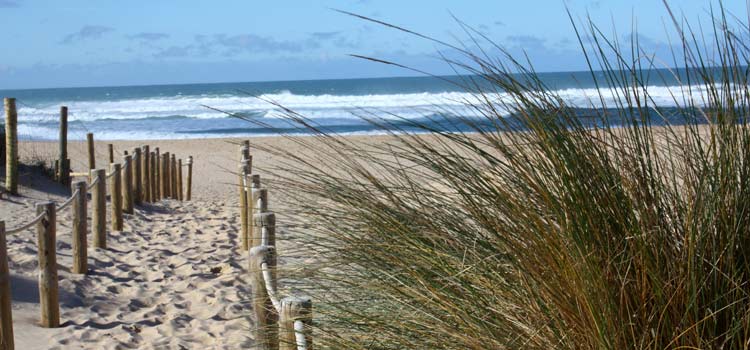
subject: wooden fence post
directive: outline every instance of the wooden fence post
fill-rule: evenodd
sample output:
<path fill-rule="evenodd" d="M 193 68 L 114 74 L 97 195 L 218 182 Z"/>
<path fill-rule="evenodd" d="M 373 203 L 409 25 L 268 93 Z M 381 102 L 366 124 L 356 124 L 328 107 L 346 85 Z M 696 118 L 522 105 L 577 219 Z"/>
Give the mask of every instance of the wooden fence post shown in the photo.
<path fill-rule="evenodd" d="M 134 210 L 134 196 L 132 175 L 132 171 L 134 163 L 134 160 L 131 155 L 123 156 L 123 164 L 121 180 L 122 206 L 122 212 L 130 214 L 133 214 Z M 115 194 L 111 194 L 113 207 L 115 202 L 114 195 Z M 117 175 L 111 178 L 113 179 L 112 183 L 115 184 Z M 120 229 L 122 231 L 122 225 Z"/>
<path fill-rule="evenodd" d="M 151 202 L 158 202 L 159 200 L 157 192 L 158 188 L 158 184 L 157 182 L 158 178 L 156 174 L 158 170 L 158 159 L 155 152 L 151 151 L 149 159 L 150 163 L 149 176 L 150 188 Z"/>
<path fill-rule="evenodd" d="M 132 177 L 133 185 L 133 189 L 132 198 L 134 204 L 140 204 L 142 201 L 142 194 L 141 171 L 141 149 L 137 147 L 133 151 L 133 156 L 131 166 Z"/>
<path fill-rule="evenodd" d="M 5 98 L 4 102 L 5 106 L 6 119 L 5 126 L 6 150 L 6 183 L 5 187 L 7 191 L 13 194 L 18 194 L 18 150 L 17 127 L 17 121 L 16 98 Z"/>
<path fill-rule="evenodd" d="M 38 256 L 39 264 L 39 286 L 41 317 L 41 326 L 47 328 L 55 328 L 59 326 L 58 278 L 56 255 L 56 207 L 54 202 L 45 202 L 36 204 L 36 210 L 38 215 L 44 213 L 45 217 L 38 222 L 37 227 Z"/>
<path fill-rule="evenodd" d="M 91 176 L 96 182 L 93 189 L 92 196 L 93 208 L 92 219 L 92 230 L 94 247 L 103 249 L 107 247 L 106 240 L 106 169 L 96 169 L 91 171 Z"/>
<path fill-rule="evenodd" d="M 95 158 L 94 137 L 93 133 L 87 133 L 87 142 L 88 160 L 89 170 L 92 170 L 96 168 L 95 163 L 96 165 Z"/>
<path fill-rule="evenodd" d="M 250 222 L 251 218 L 247 215 L 250 211 L 250 204 L 247 197 L 248 195 L 250 184 L 246 183 L 251 170 L 249 166 L 249 141 L 245 140 L 240 145 L 240 156 L 239 177 L 238 186 L 239 188 L 240 204 L 241 235 L 242 249 L 247 251 L 251 245 L 249 240 L 250 234 Z"/>
<path fill-rule="evenodd" d="M 59 182 L 65 186 L 70 185 L 70 160 L 68 159 L 67 148 L 68 113 L 68 108 L 65 106 L 61 106 L 60 111 L 59 151 Z"/>
<path fill-rule="evenodd" d="M 113 174 L 111 178 L 110 185 L 111 210 L 112 214 L 112 231 L 123 231 L 123 226 L 122 215 L 123 211 L 122 194 L 122 187 L 121 164 L 117 163 L 113 163 L 110 170 Z"/>
<path fill-rule="evenodd" d="M 78 181 L 73 184 L 73 192 L 78 191 L 77 196 L 73 201 L 73 216 L 72 235 L 73 265 L 72 272 L 78 274 L 85 274 L 87 271 L 87 185 L 85 181 Z"/>
<path fill-rule="evenodd" d="M 10 276 L 8 262 L 7 245 L 5 227 L 5 222 L 0 220 L 0 350 L 14 350 L 14 340 L 11 301 Z"/>
<path fill-rule="evenodd" d="M 108 156 L 109 162 L 110 164 L 114 163 L 114 153 L 113 144 L 108 144 Z"/>
<path fill-rule="evenodd" d="M 270 212 L 266 212 L 253 215 L 253 234 L 251 243 L 251 247 L 254 247 L 264 245 L 275 246 L 275 225 L 276 221 L 275 214 Z"/>
<path fill-rule="evenodd" d="M 269 350 L 277 350 L 279 345 L 278 338 L 278 314 L 267 291 L 262 269 L 262 264 L 271 265 L 275 252 L 275 248 L 270 246 L 260 246 L 250 249 L 249 267 L 253 309 L 254 310 L 255 328 L 253 331 L 254 335 L 255 343 L 258 349 Z"/>
<path fill-rule="evenodd" d="M 187 177 L 186 200 L 189 201 L 191 200 L 192 178 L 193 161 L 193 157 L 189 155 L 187 166 L 188 166 Z"/>
<path fill-rule="evenodd" d="M 142 151 L 143 163 L 140 175 L 142 179 L 142 196 L 144 201 L 148 203 L 152 202 L 151 196 L 150 177 L 149 179 L 150 169 L 150 160 L 149 145 L 142 145 Z"/>
<path fill-rule="evenodd" d="M 162 198 L 164 199 L 169 197 L 168 184 L 168 168 L 169 154 L 170 153 L 166 152 L 161 155 L 160 176 L 161 174 L 160 185 Z"/>
<path fill-rule="evenodd" d="M 176 158 L 175 154 L 171 154 L 170 163 L 170 172 L 169 170 L 170 178 L 170 188 L 171 198 L 177 200 L 179 199 L 177 188 L 177 165 Z"/>
<path fill-rule="evenodd" d="M 161 156 L 160 152 L 159 147 L 155 147 L 155 165 L 154 169 L 155 175 L 155 180 L 154 185 L 156 195 L 155 197 L 155 201 L 159 201 L 164 198 L 161 189 L 161 181 L 162 176 L 161 163 Z"/>
<path fill-rule="evenodd" d="M 182 177 L 183 179 L 182 170 L 182 159 L 178 159 L 177 168 L 177 179 L 178 197 L 179 201 L 183 201 L 183 184 Z"/>
<path fill-rule="evenodd" d="M 288 297 L 281 300 L 281 311 L 279 317 L 279 350 L 297 350 L 303 341 L 306 349 L 313 350 L 312 327 L 312 302 L 310 297 Z"/>

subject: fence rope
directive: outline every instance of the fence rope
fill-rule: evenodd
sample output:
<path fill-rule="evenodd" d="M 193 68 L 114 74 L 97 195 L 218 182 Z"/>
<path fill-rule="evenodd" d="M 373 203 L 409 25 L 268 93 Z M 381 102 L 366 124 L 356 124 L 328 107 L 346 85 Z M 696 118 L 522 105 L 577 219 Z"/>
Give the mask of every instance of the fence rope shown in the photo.
<path fill-rule="evenodd" d="M 45 217 L 47 213 L 43 212 L 44 213 L 41 213 L 31 221 L 28 223 L 24 225 L 19 227 L 6 230 L 6 234 L 11 234 L 20 232 L 30 228 L 36 224 L 40 221 Z"/>
<path fill-rule="evenodd" d="M 307 344 L 305 334 L 305 325 L 303 321 L 299 320 L 295 320 L 294 323 L 295 337 L 297 345 L 297 350 L 307 350 Z"/>
<path fill-rule="evenodd" d="M 95 185 L 97 185 L 100 179 L 97 177 L 87 188 L 87 192 L 93 189 Z"/>
<path fill-rule="evenodd" d="M 64 202 L 57 207 L 56 209 L 58 212 L 64 209 L 70 205 L 79 194 L 79 190 L 77 188 L 76 191 L 72 194 L 70 198 L 69 198 Z"/>
<path fill-rule="evenodd" d="M 268 267 L 267 263 L 262 263 L 261 266 L 264 280 L 266 289 L 274 307 L 277 311 L 277 313 L 281 313 L 281 306 L 278 298 L 277 291 L 273 287 L 271 281 L 272 281 L 272 277 L 270 269 Z"/>

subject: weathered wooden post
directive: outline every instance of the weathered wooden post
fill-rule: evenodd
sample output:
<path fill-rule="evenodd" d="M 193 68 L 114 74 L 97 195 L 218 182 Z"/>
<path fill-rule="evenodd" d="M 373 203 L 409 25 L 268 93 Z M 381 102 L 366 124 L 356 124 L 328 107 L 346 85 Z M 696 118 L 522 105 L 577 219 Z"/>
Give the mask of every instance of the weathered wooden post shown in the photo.
<path fill-rule="evenodd" d="M 251 174 L 249 148 L 249 141 L 245 140 L 240 145 L 240 159 L 238 184 L 240 200 L 241 239 L 242 249 L 244 250 L 248 250 L 250 246 L 249 239 L 251 231 L 248 213 L 250 213 L 248 198 L 249 186 L 246 182 L 247 176 Z"/>
<path fill-rule="evenodd" d="M 169 153 L 165 152 L 162 156 L 160 169 L 161 179 L 160 183 L 162 198 L 169 198 L 169 187 L 168 182 L 169 178 L 168 173 Z"/>
<path fill-rule="evenodd" d="M 95 183 L 92 194 L 93 209 L 92 218 L 92 224 L 93 244 L 95 248 L 106 248 L 106 169 L 96 169 L 91 171 L 91 177 Z"/>
<path fill-rule="evenodd" d="M 183 179 L 182 170 L 182 159 L 178 159 L 177 168 L 177 177 L 178 199 L 183 202 L 183 186 L 182 177 Z"/>
<path fill-rule="evenodd" d="M 133 152 L 133 156 L 131 166 L 132 177 L 133 183 L 133 196 L 132 194 L 133 203 L 138 204 L 142 203 L 142 193 L 141 170 L 141 148 L 135 148 Z"/>
<path fill-rule="evenodd" d="M 67 154 L 67 141 L 68 119 L 68 108 L 65 106 L 61 106 L 60 111 L 60 119 L 59 142 L 59 177 L 58 179 L 60 183 L 66 186 L 70 185 L 70 161 Z"/>
<path fill-rule="evenodd" d="M 13 194 L 18 194 L 18 150 L 17 127 L 17 119 L 16 102 L 15 98 L 6 98 L 4 99 L 6 119 L 5 126 L 6 150 L 6 183 L 5 187 L 7 191 Z"/>
<path fill-rule="evenodd" d="M 73 185 L 73 192 L 77 194 L 72 204 L 73 206 L 72 244 L 73 256 L 73 263 L 72 272 L 78 274 L 85 274 L 87 271 L 87 185 L 85 181 L 76 181 Z"/>
<path fill-rule="evenodd" d="M 59 326 L 58 278 L 56 255 L 56 208 L 54 202 L 44 202 L 36 205 L 37 214 L 45 214 L 44 218 L 41 219 L 37 225 L 38 258 L 39 262 L 39 289 L 41 316 L 41 326 L 47 328 L 55 328 Z"/>
<path fill-rule="evenodd" d="M 161 190 L 162 176 L 163 176 L 161 166 L 161 156 L 160 152 L 159 147 L 155 147 L 155 165 L 154 169 L 155 173 L 155 180 L 156 180 L 154 184 L 155 188 L 156 197 L 155 201 L 159 201 L 164 198 Z"/>
<path fill-rule="evenodd" d="M 142 192 L 143 200 L 148 203 L 152 202 L 150 180 L 150 151 L 148 145 L 142 145 L 142 151 L 143 163 L 140 175 L 142 179 Z"/>
<path fill-rule="evenodd" d="M 94 137 L 93 133 L 87 133 L 87 142 L 88 160 L 89 170 L 92 170 L 96 168 L 95 163 L 96 165 L 95 158 Z"/>
<path fill-rule="evenodd" d="M 5 227 L 5 222 L 0 220 L 0 350 L 14 350 L 14 340 L 11 301 L 10 276 L 8 262 L 7 245 Z"/>
<path fill-rule="evenodd" d="M 151 198 L 151 202 L 158 202 L 159 200 L 157 191 L 158 187 L 158 183 L 157 182 L 158 178 L 156 174 L 158 170 L 158 159 L 155 152 L 151 151 L 149 159 L 150 163 L 149 176 Z"/>
<path fill-rule="evenodd" d="M 110 164 L 114 163 L 114 153 L 113 144 L 108 144 L 108 156 L 109 162 Z"/>
<path fill-rule="evenodd" d="M 253 215 L 253 234 L 251 243 L 251 247 L 263 245 L 275 246 L 275 225 L 276 221 L 275 214 L 270 212 L 266 212 Z"/>
<path fill-rule="evenodd" d="M 121 164 L 117 163 L 112 163 L 111 168 L 112 176 L 110 182 L 111 211 L 112 213 L 112 231 L 123 231 L 123 226 L 122 215 L 123 211 L 122 192 L 122 183 Z"/>
<path fill-rule="evenodd" d="M 279 350 L 295 350 L 303 348 L 309 350 L 313 350 L 312 327 L 312 302 L 310 297 L 288 297 L 281 300 L 281 309 L 279 317 Z"/>
<path fill-rule="evenodd" d="M 170 172 L 169 170 L 170 178 L 170 188 L 171 198 L 177 200 L 179 199 L 177 188 L 177 165 L 176 158 L 175 154 L 171 154 L 170 163 Z"/>
<path fill-rule="evenodd" d="M 122 184 L 121 182 L 122 190 L 122 212 L 129 214 L 133 214 L 134 210 L 134 193 L 132 185 L 133 184 L 132 177 L 132 169 L 134 164 L 134 160 L 130 154 L 123 157 L 124 165 L 122 169 Z M 112 204 L 114 207 L 115 201 L 114 194 L 112 194 Z M 113 185 L 117 176 L 116 174 L 112 181 Z"/>
<path fill-rule="evenodd" d="M 267 266 L 273 264 L 275 252 L 274 247 L 268 246 L 260 246 L 250 249 L 249 267 L 250 279 L 255 326 L 253 330 L 255 342 L 258 349 L 269 350 L 277 350 L 279 346 L 278 337 L 278 314 L 275 308 L 268 292 L 263 274 L 263 264 Z"/>
<path fill-rule="evenodd" d="M 192 177 L 193 160 L 193 156 L 189 156 L 188 158 L 187 165 L 188 169 L 187 173 L 186 200 L 189 201 L 191 200 Z"/>

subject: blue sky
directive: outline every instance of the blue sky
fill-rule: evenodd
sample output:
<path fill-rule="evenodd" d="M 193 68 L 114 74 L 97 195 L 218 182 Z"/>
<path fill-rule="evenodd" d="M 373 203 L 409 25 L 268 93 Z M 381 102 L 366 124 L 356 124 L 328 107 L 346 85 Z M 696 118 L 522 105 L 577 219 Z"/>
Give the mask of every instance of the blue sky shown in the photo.
<path fill-rule="evenodd" d="M 617 28 L 617 37 L 624 38 L 632 34 L 633 18 L 637 19 L 637 32 L 645 47 L 658 51 L 667 49 L 667 14 L 661 0 L 500 0 L 464 1 L 358 0 L 321 1 L 177 0 L 0 0 L 0 41 L 5 46 L 0 57 L 0 88 L 91 86 L 209 82 L 324 79 L 415 75 L 407 71 L 350 57 L 352 53 L 393 60 L 440 74 L 450 73 L 451 69 L 436 57 L 438 47 L 427 41 L 333 11 L 333 7 L 405 26 L 416 31 L 448 41 L 466 39 L 450 14 L 472 26 L 514 53 L 528 52 L 538 71 L 563 71 L 585 69 L 565 9 L 566 4 L 577 17 L 590 16 L 605 29 Z M 689 18 L 706 18 L 711 0 L 672 0 L 674 9 Z M 729 11 L 746 19 L 746 3 L 741 0 L 724 1 Z"/>

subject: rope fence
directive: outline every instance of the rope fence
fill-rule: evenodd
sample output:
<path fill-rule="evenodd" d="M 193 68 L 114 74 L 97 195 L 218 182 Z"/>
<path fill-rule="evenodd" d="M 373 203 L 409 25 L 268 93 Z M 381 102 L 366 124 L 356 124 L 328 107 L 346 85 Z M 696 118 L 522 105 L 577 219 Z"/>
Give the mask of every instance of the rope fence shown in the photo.
<path fill-rule="evenodd" d="M 268 190 L 261 187 L 260 175 L 252 173 L 252 157 L 249 151 L 249 141 L 243 141 L 240 146 L 239 179 L 240 218 L 241 222 L 240 243 L 242 250 L 249 252 L 249 264 L 248 269 L 251 284 L 254 325 L 253 333 L 257 349 L 267 350 L 305 350 L 312 349 L 312 302 L 309 297 L 295 296 L 281 298 L 278 288 L 276 241 L 276 218 L 274 213 L 269 211 Z"/>
<path fill-rule="evenodd" d="M 146 145 L 134 152 L 137 156 L 133 158 L 126 156 L 124 166 L 110 161 L 112 170 L 108 175 L 105 169 L 96 168 L 93 134 L 87 134 L 89 172 L 74 172 L 67 166 L 71 163 L 67 157 L 67 107 L 61 107 L 60 161 L 54 175 L 55 180 L 66 186 L 71 186 L 71 195 L 58 205 L 53 202 L 36 203 L 36 216 L 29 221 L 16 227 L 6 229 L 6 222 L 0 219 L 0 349 L 14 349 L 12 311 L 9 295 L 11 281 L 9 272 L 6 236 L 37 227 L 38 243 L 40 306 L 41 312 L 40 325 L 48 329 L 60 326 L 56 253 L 57 213 L 72 205 L 72 235 L 73 264 L 71 271 L 76 274 L 88 274 L 87 258 L 88 212 L 88 194 L 91 193 L 91 228 L 94 248 L 106 249 L 106 214 L 107 182 L 110 182 L 110 199 L 112 210 L 113 231 L 122 230 L 123 210 L 129 210 L 122 198 L 130 198 L 137 204 L 158 202 L 169 199 L 182 201 L 182 161 L 171 155 L 171 166 L 174 171 L 159 170 L 155 165 L 156 154 Z M 17 135 L 13 129 L 17 127 L 16 119 L 15 98 L 5 98 L 6 126 L 13 133 L 7 138 L 6 157 L 6 187 L 11 195 L 18 195 L 17 162 L 18 144 Z M 188 166 L 187 179 L 187 199 L 190 201 L 193 159 L 189 156 L 184 166 Z M 171 187 L 172 191 L 159 193 L 156 184 Z M 77 177 L 85 177 L 90 183 L 85 180 L 71 181 Z"/>

